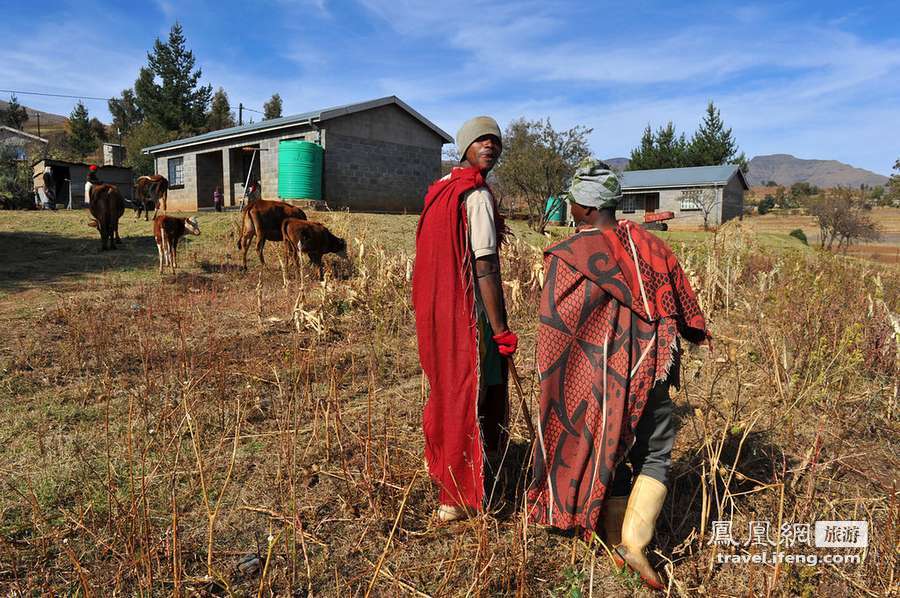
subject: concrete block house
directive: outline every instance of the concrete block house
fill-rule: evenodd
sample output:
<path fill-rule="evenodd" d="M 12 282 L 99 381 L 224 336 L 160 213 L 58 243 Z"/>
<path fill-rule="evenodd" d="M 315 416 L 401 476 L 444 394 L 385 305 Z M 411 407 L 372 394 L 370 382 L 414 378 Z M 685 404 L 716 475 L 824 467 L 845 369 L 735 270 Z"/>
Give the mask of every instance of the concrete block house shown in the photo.
<path fill-rule="evenodd" d="M 662 211 L 672 211 L 680 224 L 703 225 L 703 212 L 697 204 L 701 194 L 714 194 L 715 205 L 709 216 L 709 225 L 719 225 L 730 219 L 743 216 L 744 194 L 750 188 L 743 173 L 737 165 L 715 166 L 627 171 L 622 174 L 622 188 L 624 196 L 617 212 L 617 218 L 625 218 L 641 222 L 647 213 Z"/>
<path fill-rule="evenodd" d="M 156 171 L 169 179 L 168 206 L 170 210 L 191 211 L 212 206 L 215 187 L 222 187 L 226 206 L 240 205 L 246 181 L 260 180 L 264 199 L 304 199 L 285 196 L 283 176 L 279 186 L 279 148 L 282 141 L 297 140 L 318 144 L 323 150 L 320 199 L 333 209 L 347 208 L 353 211 L 418 212 L 428 185 L 440 177 L 442 145 L 453 142 L 452 137 L 395 96 L 303 113 L 221 130 L 145 148 L 143 152 L 153 157 Z"/>

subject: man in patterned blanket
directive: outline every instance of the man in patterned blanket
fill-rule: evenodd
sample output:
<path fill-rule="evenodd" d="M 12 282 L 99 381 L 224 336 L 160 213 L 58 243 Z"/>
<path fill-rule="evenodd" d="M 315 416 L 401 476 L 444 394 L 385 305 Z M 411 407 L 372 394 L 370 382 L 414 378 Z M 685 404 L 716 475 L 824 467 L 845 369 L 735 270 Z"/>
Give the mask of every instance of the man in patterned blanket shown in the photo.
<path fill-rule="evenodd" d="M 617 176 L 605 163 L 588 158 L 578 166 L 567 196 L 578 227 L 575 234 L 545 250 L 545 276 L 537 344 L 541 387 L 540 418 L 535 455 L 535 479 L 529 492 L 529 516 L 533 522 L 563 529 L 575 529 L 587 534 L 603 529 L 618 566 L 629 565 L 651 588 L 665 588 L 644 554 L 664 502 L 674 436 L 669 386 L 678 384 L 678 335 L 697 344 L 709 338 L 703 316 L 687 279 L 672 251 L 659 239 L 629 221 L 615 222 L 615 208 L 623 196 Z"/>

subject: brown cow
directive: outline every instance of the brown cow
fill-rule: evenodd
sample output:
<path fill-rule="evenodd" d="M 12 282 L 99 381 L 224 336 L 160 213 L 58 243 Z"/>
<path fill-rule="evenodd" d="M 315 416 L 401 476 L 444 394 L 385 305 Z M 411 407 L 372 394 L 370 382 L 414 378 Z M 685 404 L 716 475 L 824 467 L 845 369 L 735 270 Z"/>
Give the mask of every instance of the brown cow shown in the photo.
<path fill-rule="evenodd" d="M 116 241 L 121 242 L 118 232 L 118 222 L 125 210 L 125 202 L 116 185 L 98 183 L 93 185 L 90 190 L 89 210 L 93 218 L 89 223 L 90 226 L 97 228 L 101 236 L 101 251 L 108 249 L 116 249 Z"/>
<path fill-rule="evenodd" d="M 142 176 L 137 179 L 134 192 L 135 202 L 135 209 L 138 220 L 143 210 L 145 217 L 145 221 L 148 220 L 149 208 L 153 205 L 155 219 L 161 203 L 163 213 L 166 211 L 167 201 L 168 180 L 160 174 L 148 176 Z"/>
<path fill-rule="evenodd" d="M 165 266 L 170 266 L 174 276 L 177 266 L 177 246 L 180 239 L 187 232 L 196 235 L 200 235 L 200 230 L 196 217 L 186 218 L 179 218 L 161 214 L 155 217 L 153 222 L 154 236 L 158 248 L 159 258 L 159 273 L 162 274 Z"/>
<path fill-rule="evenodd" d="M 326 253 L 335 253 L 346 259 L 346 241 L 335 236 L 322 223 L 292 218 L 288 218 L 282 224 L 282 234 L 284 241 L 286 262 L 292 258 L 296 268 L 300 269 L 299 252 L 303 252 L 318 269 L 320 281 L 324 278 L 324 272 L 322 258 Z"/>
<path fill-rule="evenodd" d="M 306 220 L 306 215 L 301 208 L 292 205 L 285 202 L 259 199 L 248 203 L 242 210 L 241 232 L 237 244 L 238 249 L 243 249 L 243 268 L 247 269 L 247 255 L 252 237 L 257 236 L 256 248 L 261 264 L 265 266 L 263 252 L 265 241 L 282 241 L 282 224 L 285 219 L 290 218 Z"/>

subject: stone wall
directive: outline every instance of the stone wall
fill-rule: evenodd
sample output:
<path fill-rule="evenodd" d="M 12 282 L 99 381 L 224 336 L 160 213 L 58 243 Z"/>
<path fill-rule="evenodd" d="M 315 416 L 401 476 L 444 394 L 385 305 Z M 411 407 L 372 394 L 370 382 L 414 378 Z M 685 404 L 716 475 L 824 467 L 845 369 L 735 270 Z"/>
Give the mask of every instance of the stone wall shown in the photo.
<path fill-rule="evenodd" d="M 324 159 L 324 197 L 331 208 L 348 208 L 355 211 L 419 212 L 428 186 L 440 176 L 441 146 L 423 147 L 337 134 L 330 129 L 326 133 L 326 149 Z"/>

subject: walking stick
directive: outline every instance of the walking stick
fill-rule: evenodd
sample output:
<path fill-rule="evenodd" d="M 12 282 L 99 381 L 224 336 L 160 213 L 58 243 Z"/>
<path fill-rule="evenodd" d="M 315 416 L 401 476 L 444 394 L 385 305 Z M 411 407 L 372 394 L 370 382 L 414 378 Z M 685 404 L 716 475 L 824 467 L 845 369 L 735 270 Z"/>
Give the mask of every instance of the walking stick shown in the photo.
<path fill-rule="evenodd" d="M 520 401 L 522 415 L 527 427 L 529 434 L 529 441 L 533 443 L 535 436 L 535 430 L 531 419 L 531 415 L 527 405 L 519 376 L 513 359 L 510 355 L 507 359 L 508 368 Z"/>

